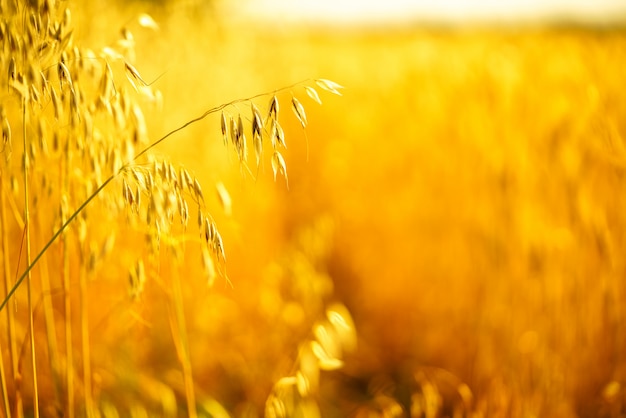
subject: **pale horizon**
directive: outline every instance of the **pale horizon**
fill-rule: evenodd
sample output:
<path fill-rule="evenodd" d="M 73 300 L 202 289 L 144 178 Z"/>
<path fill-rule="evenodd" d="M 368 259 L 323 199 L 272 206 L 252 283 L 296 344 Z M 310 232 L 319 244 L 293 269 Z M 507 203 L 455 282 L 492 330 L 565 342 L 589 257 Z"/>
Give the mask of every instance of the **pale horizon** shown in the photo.
<path fill-rule="evenodd" d="M 389 0 L 372 2 L 368 1 L 342 0 L 250 0 L 242 5 L 239 3 L 237 7 L 245 17 L 264 20 L 315 23 L 388 23 L 424 20 L 438 22 L 449 22 L 453 23 L 479 21 L 495 22 L 536 21 L 551 21 L 567 20 L 594 23 L 626 21 L 626 0 L 506 0 L 440 0 L 435 2 L 431 0 Z"/>

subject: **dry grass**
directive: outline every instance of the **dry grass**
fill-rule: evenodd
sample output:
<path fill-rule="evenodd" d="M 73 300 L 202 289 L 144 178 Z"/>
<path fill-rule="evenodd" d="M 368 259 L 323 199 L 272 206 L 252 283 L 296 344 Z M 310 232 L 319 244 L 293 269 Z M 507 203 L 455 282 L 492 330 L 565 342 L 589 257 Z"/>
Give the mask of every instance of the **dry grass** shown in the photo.
<path fill-rule="evenodd" d="M 290 416 L 423 417 L 622 416 L 625 409 L 623 251 L 624 167 L 623 30 L 569 28 L 503 32 L 483 30 L 312 31 L 241 26 L 194 2 L 150 6 L 134 3 L 108 9 L 90 2 L 49 18 L 62 23 L 52 33 L 3 43 L 1 96 L 3 149 L 1 200 L 2 264 L 6 293 L 26 269 L 26 237 L 30 239 L 34 258 L 45 249 L 32 271 L 32 309 L 28 308 L 26 287 L 20 287 L 1 313 L 2 389 L 6 416 L 33 415 L 35 386 L 42 416 Z M 340 101 L 333 98 L 334 84 L 324 81 L 290 87 L 274 96 L 273 88 L 311 77 L 328 77 L 347 86 Z M 211 109 L 211 104 L 268 90 L 270 95 Z M 15 34 L 32 24 L 29 13 L 17 13 L 10 21 Z M 56 231 L 62 231 L 49 248 L 44 246 Z M 82 212 L 73 215 L 90 196 L 94 198 Z M 48 39 L 51 49 L 31 47 Z M 36 78 L 37 91 L 22 88 Z M 72 41 L 62 41 L 73 26 Z"/>

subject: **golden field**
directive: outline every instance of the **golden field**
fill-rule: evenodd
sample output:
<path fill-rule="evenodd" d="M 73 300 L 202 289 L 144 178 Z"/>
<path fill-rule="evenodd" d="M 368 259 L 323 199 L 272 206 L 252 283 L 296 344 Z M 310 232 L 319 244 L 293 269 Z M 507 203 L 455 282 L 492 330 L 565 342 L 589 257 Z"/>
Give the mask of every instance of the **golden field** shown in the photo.
<path fill-rule="evenodd" d="M 414 417 L 618 417 L 626 413 L 625 273 L 626 227 L 626 100 L 625 93 L 626 33 L 623 29 L 575 26 L 495 28 L 433 26 L 318 28 L 238 20 L 220 7 L 193 3 L 134 3 L 112 7 L 103 2 L 18 5 L 3 0 L 1 99 L 4 147 L 1 169 L 2 292 L 6 295 L 43 248 L 44 253 L 0 313 L 3 400 L 1 416 Z M 221 109 L 173 134 L 135 160 L 150 144 L 216 106 L 263 93 L 253 100 L 262 117 L 263 154 L 257 169 L 254 136 L 255 113 L 248 101 L 226 106 L 226 147 L 221 134 Z M 270 106 L 275 90 L 287 147 L 278 146 L 289 176 L 274 175 Z M 246 164 L 232 132 L 240 115 L 247 140 Z M 48 241 L 89 196 L 96 197 L 47 248 Z M 303 131 L 293 103 L 301 103 L 309 123 Z M 341 98 L 320 78 L 341 84 Z M 323 106 L 310 98 L 305 87 L 316 89 Z"/>

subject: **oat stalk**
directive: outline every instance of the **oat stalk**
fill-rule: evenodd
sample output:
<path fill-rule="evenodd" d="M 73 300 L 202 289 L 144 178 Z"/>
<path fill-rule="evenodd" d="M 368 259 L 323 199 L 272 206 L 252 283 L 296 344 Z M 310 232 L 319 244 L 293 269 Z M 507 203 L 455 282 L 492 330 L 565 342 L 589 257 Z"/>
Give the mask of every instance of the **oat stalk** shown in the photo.
<path fill-rule="evenodd" d="M 8 240 L 4 184 L 0 185 L 0 219 L 2 227 L 2 252 L 4 271 L 3 270 L 5 291 L 8 295 L 11 274 L 10 269 L 10 264 L 8 248 L 9 248 Z M 14 313 L 11 309 L 7 309 L 7 319 L 8 325 L 7 329 L 8 337 L 11 370 L 14 382 L 17 375 L 17 353 L 15 331 L 15 322 Z M 18 388 L 16 386 L 15 391 L 15 402 L 16 410 L 18 410 L 20 402 L 21 396 Z M 5 405 L 9 412 L 5 411 L 7 417 L 11 417 L 9 401 L 6 398 Z"/>
<path fill-rule="evenodd" d="M 57 343 L 57 334 L 54 310 L 51 298 L 42 296 L 50 293 L 51 289 L 49 273 L 48 260 L 44 258 L 40 267 L 41 293 L 42 294 L 41 303 L 43 307 L 44 318 L 48 348 L 50 369 L 52 373 L 54 388 L 54 394 L 56 400 L 61 392 L 60 378 L 59 355 L 59 349 Z"/>
<path fill-rule="evenodd" d="M 80 281 L 79 285 L 80 291 L 80 312 L 81 334 L 81 344 L 83 368 L 84 402 L 85 400 L 86 417 L 90 418 L 94 416 L 94 405 L 92 384 L 91 361 L 90 341 L 89 332 L 87 308 L 89 304 L 87 289 L 87 272 L 85 267 L 86 263 L 82 263 L 80 274 Z"/>
<path fill-rule="evenodd" d="M 24 196 L 24 212 L 26 245 L 26 261 L 29 266 L 31 264 L 30 217 L 29 194 L 29 183 L 28 172 L 30 163 L 27 150 L 26 129 L 26 101 L 22 100 L 23 144 L 24 145 L 23 160 Z M 35 337 L 34 334 L 34 314 L 32 300 L 32 277 L 30 273 L 31 268 L 26 272 L 27 282 L 27 296 L 29 329 L 29 335 L 31 351 L 31 359 L 33 386 L 33 406 L 35 418 L 39 418 L 39 403 L 37 373 Z"/>
<path fill-rule="evenodd" d="M 184 311 L 184 304 L 179 273 L 175 267 L 172 276 L 172 286 L 173 294 L 170 303 L 174 306 L 170 310 L 170 318 L 172 334 L 173 339 L 178 352 L 179 362 L 180 360 L 183 376 L 188 415 L 189 418 L 197 418 L 197 412 L 191 362 L 190 356 L 188 335 L 186 328 L 186 321 Z"/>
<path fill-rule="evenodd" d="M 10 410 L 8 394 L 6 382 L 6 377 L 5 373 L 4 362 L 0 360 L 0 376 L 1 384 L 4 409 L 5 416 L 9 417 L 10 415 Z"/>
<path fill-rule="evenodd" d="M 73 341 L 72 312 L 72 308 L 70 286 L 70 252 L 68 248 L 68 238 L 67 234 L 63 234 L 61 242 L 62 244 L 62 280 L 64 299 L 65 326 L 66 360 L 65 374 L 66 382 L 66 409 L 68 418 L 74 418 L 75 414 L 74 366 Z M 69 188 L 69 179 L 70 153 L 68 152 L 65 156 L 62 172 L 62 183 L 63 195 L 66 196 Z M 67 212 L 63 210 L 64 215 Z M 66 201 L 65 199 L 62 204 Z"/>

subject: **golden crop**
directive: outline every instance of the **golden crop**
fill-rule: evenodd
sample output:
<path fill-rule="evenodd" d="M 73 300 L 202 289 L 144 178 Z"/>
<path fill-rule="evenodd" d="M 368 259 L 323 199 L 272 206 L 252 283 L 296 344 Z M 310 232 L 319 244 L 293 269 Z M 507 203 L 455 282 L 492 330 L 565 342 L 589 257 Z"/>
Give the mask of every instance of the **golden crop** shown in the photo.
<path fill-rule="evenodd" d="M 122 4 L 107 8 L 97 2 L 4 1 L 2 5 L 0 99 L 3 144 L 0 178 L 2 295 L 17 289 L 0 312 L 2 416 L 425 417 L 619 417 L 626 409 L 624 302 L 626 179 L 624 72 L 626 35 L 622 28 L 574 27 L 499 29 L 426 27 L 378 28 L 308 28 L 237 21 L 199 2 Z"/>

